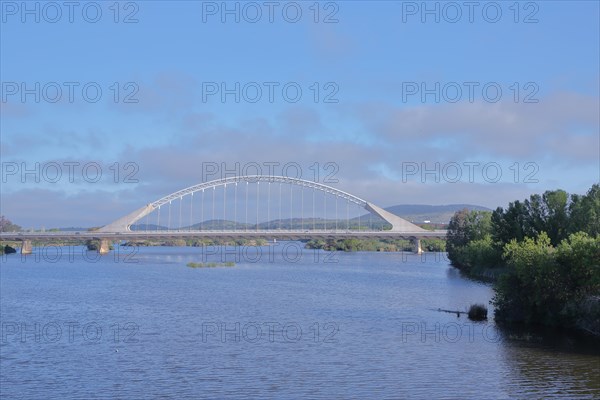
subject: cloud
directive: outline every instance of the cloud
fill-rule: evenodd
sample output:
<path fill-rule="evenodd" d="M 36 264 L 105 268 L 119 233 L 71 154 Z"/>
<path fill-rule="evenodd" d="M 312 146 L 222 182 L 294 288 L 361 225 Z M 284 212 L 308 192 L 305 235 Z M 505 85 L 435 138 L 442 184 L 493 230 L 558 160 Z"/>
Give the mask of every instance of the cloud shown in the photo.
<path fill-rule="evenodd" d="M 267 174 L 266 163 L 279 163 L 274 172 L 279 175 L 287 162 L 301 165 L 303 179 L 323 181 L 326 176 L 339 180 L 332 186 L 384 206 L 415 203 L 431 204 L 474 203 L 492 208 L 560 186 L 570 191 L 585 192 L 590 178 L 574 180 L 564 178 L 597 168 L 599 146 L 597 113 L 598 99 L 567 93 L 541 99 L 539 104 L 459 104 L 406 106 L 402 107 L 386 104 L 366 103 L 328 107 L 290 106 L 269 116 L 264 114 L 224 119 L 214 112 L 173 109 L 163 115 L 168 116 L 169 136 L 162 141 L 120 146 L 115 160 L 121 165 L 133 161 L 139 168 L 135 176 L 140 183 L 124 187 L 113 184 L 90 186 L 73 184 L 48 189 L 44 186 L 14 187 L 2 196 L 3 212 L 16 223 L 27 226 L 101 225 L 165 195 L 206 180 L 203 170 L 210 162 L 231 172 L 238 165 L 241 174 L 247 164 L 258 163 Z M 91 156 L 104 154 L 101 132 L 47 128 L 46 132 L 56 132 L 41 139 L 23 137 L 21 141 L 36 146 L 68 147 L 70 143 L 79 143 L 74 148 Z M 423 182 L 421 173 L 402 180 L 408 162 L 429 168 L 454 162 L 462 166 L 463 179 L 459 183 L 437 182 L 429 174 Z M 466 161 L 498 162 L 504 175 L 499 183 L 486 183 L 479 166 L 474 182 L 466 181 Z M 510 167 L 517 160 L 522 174 L 525 161 L 538 162 L 537 184 L 523 184 L 523 175 L 513 183 Z M 10 153 L 19 142 L 4 142 Z M 164 125 L 156 124 L 154 132 L 160 132 Z M 41 199 L 52 211 L 39 206 Z M 222 174 L 210 176 L 213 180 Z"/>
<path fill-rule="evenodd" d="M 358 118 L 365 129 L 378 136 L 380 140 L 389 143 L 391 149 L 400 146 L 413 146 L 418 155 L 420 149 L 426 149 L 429 154 L 425 159 L 464 159 L 473 154 L 495 157 L 520 159 L 541 157 L 563 162 L 588 165 L 597 161 L 598 153 L 592 150 L 598 148 L 598 110 L 600 106 L 597 98 L 567 93 L 560 93 L 540 100 L 539 104 L 518 104 L 510 102 L 488 103 L 464 103 L 402 107 L 378 106 L 370 104 L 356 106 Z"/>
<path fill-rule="evenodd" d="M 98 190 L 88 190 L 69 195 L 62 190 L 34 189 L 25 189 L 2 195 L 2 213 L 14 223 L 20 225 L 25 229 L 43 227 L 47 228 L 60 227 L 85 227 L 100 226 L 110 222 L 113 218 L 124 215 L 138 207 L 139 201 L 132 189 L 123 189 L 118 192 Z"/>

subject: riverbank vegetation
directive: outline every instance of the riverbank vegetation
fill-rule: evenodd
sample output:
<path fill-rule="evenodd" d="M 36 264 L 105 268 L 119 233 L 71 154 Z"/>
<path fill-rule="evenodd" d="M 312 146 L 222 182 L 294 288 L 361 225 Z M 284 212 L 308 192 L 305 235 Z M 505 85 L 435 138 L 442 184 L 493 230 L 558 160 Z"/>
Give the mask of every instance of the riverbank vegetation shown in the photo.
<path fill-rule="evenodd" d="M 7 218 L 3 215 L 0 215 L 0 232 L 17 232 L 21 230 L 21 227 L 13 223 Z M 12 242 L 0 242 L 0 255 L 16 253 L 17 243 L 10 241 Z"/>
<path fill-rule="evenodd" d="M 186 264 L 186 266 L 192 268 L 205 268 L 226 267 L 231 267 L 235 266 L 235 262 L 219 262 L 221 263 L 213 262 L 204 262 L 198 263 L 194 262 L 190 262 Z"/>
<path fill-rule="evenodd" d="M 193 239 L 176 239 L 154 240 L 143 240 L 129 241 L 122 244 L 122 246 L 147 247 L 156 246 L 189 247 L 222 246 L 264 246 L 268 244 L 267 240 L 263 239 L 234 239 L 236 240 L 221 238 L 205 238 L 197 239 L 191 238 Z"/>
<path fill-rule="evenodd" d="M 18 225 L 14 224 L 7 218 L 3 215 L 0 215 L 0 232 L 18 232 L 22 230 L 22 228 Z"/>
<path fill-rule="evenodd" d="M 85 241 L 85 245 L 88 251 L 98 251 L 100 248 L 100 241 L 98 240 L 94 240 L 90 239 Z M 111 242 L 109 245 L 109 250 L 114 250 L 114 246 Z"/>
<path fill-rule="evenodd" d="M 527 200 L 511 202 L 507 209 L 499 208 L 492 212 L 470 211 L 465 210 L 457 212 L 450 221 L 447 239 L 448 256 L 453 265 L 468 275 L 478 277 L 486 276 L 495 278 L 495 319 L 500 322 L 550 326 L 583 330 L 600 336 L 600 185 L 596 184 L 584 195 L 569 194 L 562 190 L 548 191 L 541 195 L 532 195 Z"/>
<path fill-rule="evenodd" d="M 478 321 L 482 321 L 487 319 L 488 310 L 486 306 L 483 304 L 472 304 L 469 309 L 467 315 L 468 313 L 468 318 L 471 320 Z"/>
<path fill-rule="evenodd" d="M 409 240 L 401 239 L 361 239 L 349 238 L 347 239 L 312 239 L 307 242 L 305 247 L 309 249 L 320 249 L 328 251 L 377 251 L 386 252 L 409 251 L 413 251 L 413 245 Z M 422 251 L 442 252 L 446 251 L 445 241 L 441 239 L 432 238 L 434 239 L 421 239 Z"/>
<path fill-rule="evenodd" d="M 0 255 L 9 254 L 13 254 L 17 252 L 16 247 L 17 249 L 16 245 L 4 244 L 0 243 Z"/>

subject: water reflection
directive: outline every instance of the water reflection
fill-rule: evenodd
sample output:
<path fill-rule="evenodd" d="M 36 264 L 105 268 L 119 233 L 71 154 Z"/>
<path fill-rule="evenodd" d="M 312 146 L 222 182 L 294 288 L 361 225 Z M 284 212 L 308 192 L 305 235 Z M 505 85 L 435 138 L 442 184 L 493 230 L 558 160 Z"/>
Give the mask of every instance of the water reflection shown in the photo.
<path fill-rule="evenodd" d="M 505 376 L 506 386 L 512 396 L 520 398 L 562 398 L 597 399 L 600 392 L 600 348 L 598 340 L 587 336 L 563 333 L 550 330 L 541 330 L 533 331 L 520 328 L 510 328 L 504 327 L 500 330 L 503 338 L 503 356 L 507 367 Z"/>

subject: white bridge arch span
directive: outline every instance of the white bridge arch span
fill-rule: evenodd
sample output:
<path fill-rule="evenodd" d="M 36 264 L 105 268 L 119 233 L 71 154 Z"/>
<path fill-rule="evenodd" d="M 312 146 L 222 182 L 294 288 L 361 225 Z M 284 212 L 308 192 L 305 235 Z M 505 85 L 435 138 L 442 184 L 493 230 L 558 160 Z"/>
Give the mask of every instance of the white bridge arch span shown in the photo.
<path fill-rule="evenodd" d="M 215 180 L 195 185 L 172 193 L 142 207 L 102 227 L 97 231 L 115 233 L 128 232 L 133 224 L 147 215 L 176 199 L 180 199 L 184 196 L 208 189 L 243 182 L 254 183 L 263 182 L 291 184 L 306 188 L 310 188 L 314 189 L 337 196 L 361 207 L 368 211 L 377 215 L 390 224 L 392 232 L 407 232 L 414 233 L 426 231 L 425 230 L 369 202 L 351 194 L 323 184 L 301 179 L 281 176 L 263 175 L 249 175 L 229 177 Z"/>

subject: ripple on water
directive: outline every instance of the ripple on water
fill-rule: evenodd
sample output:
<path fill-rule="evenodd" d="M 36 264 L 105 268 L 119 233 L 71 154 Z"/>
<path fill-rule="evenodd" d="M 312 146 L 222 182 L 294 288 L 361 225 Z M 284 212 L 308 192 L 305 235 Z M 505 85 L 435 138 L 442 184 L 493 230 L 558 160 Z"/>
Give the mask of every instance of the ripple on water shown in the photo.
<path fill-rule="evenodd" d="M 390 253 L 338 253 L 336 264 L 314 263 L 313 255 L 296 262 L 244 263 L 233 268 L 189 269 L 184 264 L 198 259 L 197 248 L 140 248 L 138 265 L 125 265 L 108 256 L 93 264 L 80 259 L 43 264 L 8 257 L 1 263 L 0 298 L 3 323 L 25 323 L 28 328 L 57 322 L 64 329 L 56 342 L 35 341 L 35 334 L 8 335 L 0 346 L 0 384 L 2 398 L 239 398 L 256 397 L 279 398 L 382 398 L 451 399 L 566 398 L 590 399 L 600 397 L 600 356 L 562 346 L 514 339 L 498 330 L 492 322 L 473 324 L 463 317 L 432 311 L 438 308 L 463 309 L 473 302 L 487 303 L 493 294 L 490 286 L 463 279 L 438 257 L 422 258 Z M 98 341 L 90 341 L 82 337 L 81 326 L 93 322 L 103 330 Z M 65 323 L 79 324 L 71 338 Z M 287 339 L 281 334 L 283 325 L 289 328 Z M 125 329 L 127 323 L 134 323 L 135 331 Z M 268 324 L 280 329 L 271 335 Z M 223 335 L 211 329 L 228 329 Z M 459 326 L 461 336 L 451 335 Z M 257 337 L 254 330 L 258 325 L 262 330 Z"/>

